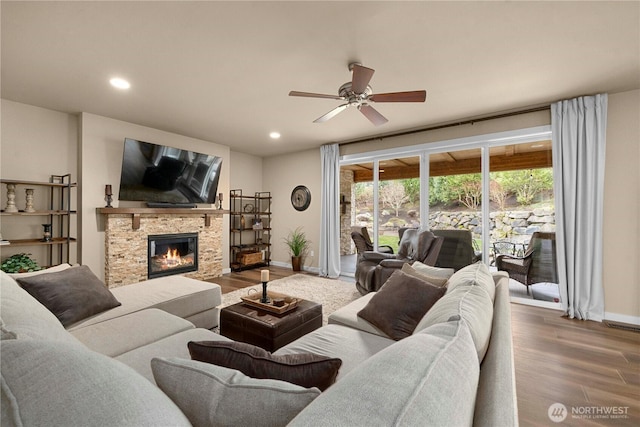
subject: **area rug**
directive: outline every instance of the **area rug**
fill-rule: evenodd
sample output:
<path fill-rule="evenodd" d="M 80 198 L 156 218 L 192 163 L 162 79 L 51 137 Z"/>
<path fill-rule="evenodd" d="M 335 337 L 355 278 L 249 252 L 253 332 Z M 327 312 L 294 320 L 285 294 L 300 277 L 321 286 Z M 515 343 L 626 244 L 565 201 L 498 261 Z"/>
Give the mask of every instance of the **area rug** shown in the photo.
<path fill-rule="evenodd" d="M 335 279 L 331 279 L 301 274 L 295 274 L 295 275 L 269 282 L 268 286 L 268 290 L 289 295 L 316 302 L 322 304 L 323 310 L 323 324 L 327 324 L 328 316 L 335 311 L 361 296 L 355 287 L 355 284 Z M 260 284 L 227 293 L 222 295 L 222 307 L 234 304 L 241 301 L 239 297 L 255 292 L 262 292 L 262 285 Z"/>

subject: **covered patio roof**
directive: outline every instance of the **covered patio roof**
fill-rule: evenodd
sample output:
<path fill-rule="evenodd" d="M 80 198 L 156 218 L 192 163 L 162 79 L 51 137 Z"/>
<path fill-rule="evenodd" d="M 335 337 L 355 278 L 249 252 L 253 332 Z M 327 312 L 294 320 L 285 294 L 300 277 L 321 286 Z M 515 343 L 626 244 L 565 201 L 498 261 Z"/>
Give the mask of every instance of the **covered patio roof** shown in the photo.
<path fill-rule="evenodd" d="M 543 140 L 530 143 L 492 147 L 490 151 L 490 171 L 494 172 L 552 167 L 551 140 Z M 430 176 L 440 176 L 477 173 L 481 173 L 481 166 L 480 149 L 469 149 L 456 151 L 435 153 L 430 155 Z M 380 180 L 392 180 L 414 178 L 419 178 L 419 156 L 407 157 L 380 161 Z M 341 170 L 351 170 L 354 174 L 354 182 L 368 182 L 373 180 L 373 162 L 342 166 Z"/>

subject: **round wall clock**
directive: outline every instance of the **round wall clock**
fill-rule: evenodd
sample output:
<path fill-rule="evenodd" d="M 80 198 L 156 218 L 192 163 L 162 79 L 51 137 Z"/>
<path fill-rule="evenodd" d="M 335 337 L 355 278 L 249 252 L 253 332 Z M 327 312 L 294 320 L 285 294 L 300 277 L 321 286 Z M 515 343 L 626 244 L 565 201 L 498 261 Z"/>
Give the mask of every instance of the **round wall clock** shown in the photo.
<path fill-rule="evenodd" d="M 291 201 L 292 205 L 296 210 L 300 211 L 304 211 L 309 207 L 311 200 L 311 194 L 309 190 L 306 186 L 300 185 L 294 188 L 291 194 Z"/>

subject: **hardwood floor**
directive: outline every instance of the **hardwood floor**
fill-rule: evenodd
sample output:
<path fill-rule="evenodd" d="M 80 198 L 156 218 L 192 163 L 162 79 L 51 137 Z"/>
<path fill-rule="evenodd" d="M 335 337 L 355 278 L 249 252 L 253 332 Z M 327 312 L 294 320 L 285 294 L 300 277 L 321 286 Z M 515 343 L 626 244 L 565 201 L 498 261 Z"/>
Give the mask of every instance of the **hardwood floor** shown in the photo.
<path fill-rule="evenodd" d="M 557 425 L 548 418 L 549 407 L 555 403 L 561 403 L 567 408 L 568 416 L 560 425 L 579 426 L 620 426 L 640 424 L 640 333 L 628 330 L 610 328 L 603 323 L 566 319 L 558 311 L 516 304 L 512 304 L 512 325 L 520 426 L 542 426 Z M 214 281 L 221 286 L 224 293 L 259 283 L 260 269 L 228 274 Z M 269 267 L 271 280 L 294 274 L 289 268 Z M 602 412 L 612 410 L 625 418 L 603 418 Z M 582 418 L 573 417 L 572 411 L 579 411 Z"/>

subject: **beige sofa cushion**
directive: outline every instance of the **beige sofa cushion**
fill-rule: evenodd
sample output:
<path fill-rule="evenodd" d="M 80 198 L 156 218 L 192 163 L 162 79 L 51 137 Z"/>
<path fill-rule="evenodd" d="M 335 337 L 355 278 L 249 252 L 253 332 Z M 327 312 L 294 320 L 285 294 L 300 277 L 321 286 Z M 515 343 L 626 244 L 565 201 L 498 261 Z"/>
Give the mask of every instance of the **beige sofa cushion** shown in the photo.
<path fill-rule="evenodd" d="M 465 322 L 453 321 L 435 325 L 420 333 L 402 340 L 374 355 L 344 377 L 310 404 L 291 422 L 290 426 L 372 426 L 467 426 L 472 425 L 479 374 L 479 367 L 471 337 Z"/>
<path fill-rule="evenodd" d="M 249 378 L 239 371 L 202 362 L 175 358 L 154 358 L 151 363 L 156 383 L 184 412 L 195 427 L 224 426 L 284 426 L 321 393 L 317 388 L 305 388 L 279 380 Z"/>
<path fill-rule="evenodd" d="M 443 268 L 426 265 L 416 260 L 413 264 L 404 264 L 401 270 L 408 273 L 412 273 L 437 286 L 445 286 L 450 278 L 456 271 L 452 268 Z"/>
<path fill-rule="evenodd" d="M 69 326 L 68 330 L 74 330 L 148 308 L 157 308 L 188 320 L 200 313 L 205 312 L 221 304 L 221 293 L 219 285 L 193 279 L 178 275 L 174 275 L 145 281 L 134 284 L 109 289 L 115 297 L 123 305 L 89 318 Z M 217 318 L 213 324 L 203 325 L 193 322 L 197 327 L 211 328 L 217 326 Z"/>
<path fill-rule="evenodd" d="M 474 341 L 479 361 L 482 362 L 487 350 L 490 341 L 493 317 L 493 298 L 495 294 L 495 281 L 484 264 L 474 264 L 461 269 L 451 277 L 446 293 L 425 315 L 416 327 L 414 334 L 437 323 L 447 322 L 452 316 L 459 316 L 467 323 Z M 487 274 L 491 284 L 487 284 Z"/>
<path fill-rule="evenodd" d="M 173 402 L 157 388 L 128 367 L 110 358 L 65 342 L 41 340 L 18 340 L 2 341 L 1 373 L 2 377 L 1 398 L 2 404 L 0 425 L 5 426 L 140 426 L 189 426 L 189 421 Z"/>
<path fill-rule="evenodd" d="M 90 349 L 110 357 L 114 357 L 180 332 L 194 328 L 193 324 L 183 319 L 158 309 L 147 309 L 141 311 L 71 331 L 71 333 Z"/>
<path fill-rule="evenodd" d="M 392 339 L 364 332 L 340 325 L 330 324 L 314 331 L 277 350 L 274 355 L 309 353 L 339 358 L 342 362 L 336 381 L 339 381 L 364 361 L 381 350 L 395 343 Z"/>
<path fill-rule="evenodd" d="M 210 341 L 214 340 L 227 341 L 231 340 L 221 335 L 206 329 L 198 328 L 186 330 L 124 353 L 116 357 L 117 360 L 131 367 L 143 376 L 153 383 L 154 379 L 151 369 L 150 361 L 155 357 L 177 357 L 186 359 L 190 359 L 190 355 L 188 349 L 188 342 L 193 341 Z"/>
<path fill-rule="evenodd" d="M 19 286 L 15 280 L 0 270 L 0 311 L 6 330 L 14 334 L 19 339 L 51 340 L 62 341 L 82 346 L 78 340 L 66 331 L 55 315 L 35 299 L 26 291 Z"/>
<path fill-rule="evenodd" d="M 335 311 L 328 318 L 328 323 L 345 326 L 384 337 L 389 338 L 385 333 L 361 317 L 357 316 L 357 313 L 365 307 L 376 293 L 377 292 L 370 292 Z"/>
<path fill-rule="evenodd" d="M 485 291 L 493 303 L 495 296 L 495 281 L 487 266 L 482 262 L 477 262 L 477 263 L 469 265 L 459 270 L 450 277 L 447 286 L 448 292 L 453 291 L 457 286 L 472 285 L 478 286 Z"/>

